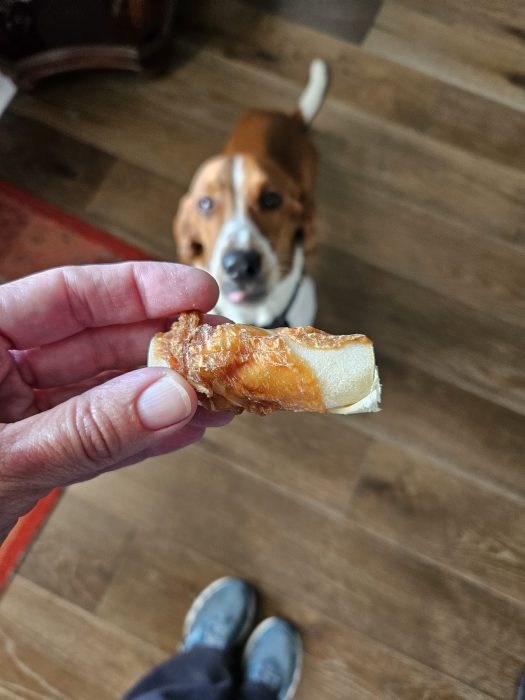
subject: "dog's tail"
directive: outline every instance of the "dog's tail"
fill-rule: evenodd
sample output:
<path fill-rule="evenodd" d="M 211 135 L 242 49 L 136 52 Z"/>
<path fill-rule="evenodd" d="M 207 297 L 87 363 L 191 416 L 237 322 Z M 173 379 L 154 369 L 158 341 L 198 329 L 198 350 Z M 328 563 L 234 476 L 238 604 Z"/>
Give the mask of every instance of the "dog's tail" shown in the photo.
<path fill-rule="evenodd" d="M 309 80 L 299 100 L 298 106 L 300 115 L 307 126 L 311 123 L 321 108 L 326 94 L 330 79 L 330 75 L 329 68 L 326 62 L 320 59 L 315 59 L 310 63 Z"/>

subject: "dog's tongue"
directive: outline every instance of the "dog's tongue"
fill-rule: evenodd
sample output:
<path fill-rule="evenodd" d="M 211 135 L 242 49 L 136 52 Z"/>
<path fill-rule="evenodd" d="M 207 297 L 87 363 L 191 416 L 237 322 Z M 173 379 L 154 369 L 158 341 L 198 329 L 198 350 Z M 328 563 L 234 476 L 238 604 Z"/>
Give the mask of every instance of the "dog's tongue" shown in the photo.
<path fill-rule="evenodd" d="M 242 302 L 245 298 L 246 296 L 246 292 L 242 290 L 237 290 L 230 292 L 227 296 L 228 300 L 232 302 L 233 303 L 238 303 Z"/>

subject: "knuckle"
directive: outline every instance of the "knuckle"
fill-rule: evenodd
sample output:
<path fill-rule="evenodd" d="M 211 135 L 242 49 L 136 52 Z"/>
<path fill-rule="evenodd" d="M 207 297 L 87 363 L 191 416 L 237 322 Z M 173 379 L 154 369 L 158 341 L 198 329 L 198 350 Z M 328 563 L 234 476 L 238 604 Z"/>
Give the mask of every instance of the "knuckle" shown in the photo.
<path fill-rule="evenodd" d="M 83 293 L 82 288 L 78 283 L 78 272 L 72 267 L 67 266 L 59 269 L 59 271 L 69 306 L 69 310 L 72 317 L 80 328 L 87 328 L 92 326 L 95 321 L 94 314 L 90 303 L 90 299 Z"/>
<path fill-rule="evenodd" d="M 103 467 L 119 459 L 122 449 L 122 441 L 118 431 L 112 419 L 102 407 L 90 404 L 86 401 L 79 401 L 73 413 L 71 430 L 69 431 L 72 436 L 74 451 L 82 456 L 86 462 Z"/>
<path fill-rule="evenodd" d="M 18 446 L 20 441 L 16 432 L 12 430 L 10 425 L 1 423 L 0 428 L 0 528 L 6 526 L 8 532 L 20 516 L 29 510 L 48 491 L 42 483 L 40 472 L 36 475 L 28 464 L 32 457 L 27 455 L 27 450 L 20 450 Z M 3 532 L 0 536 L 0 544 L 1 544 Z"/>

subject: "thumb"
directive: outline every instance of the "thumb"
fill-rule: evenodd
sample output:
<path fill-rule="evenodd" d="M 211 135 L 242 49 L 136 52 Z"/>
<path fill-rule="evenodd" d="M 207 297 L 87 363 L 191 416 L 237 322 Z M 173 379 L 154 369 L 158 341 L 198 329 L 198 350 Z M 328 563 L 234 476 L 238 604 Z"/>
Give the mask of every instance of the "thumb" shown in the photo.
<path fill-rule="evenodd" d="M 164 444 L 174 449 L 191 441 L 185 438 L 183 428 L 192 418 L 197 407 L 196 393 L 185 380 L 172 370 L 163 368 L 145 368 L 122 375 L 47 411 L 12 424 L 0 425 L 0 514 L 18 506 L 24 501 L 30 501 L 29 505 L 55 487 L 77 482 L 153 454 Z"/>

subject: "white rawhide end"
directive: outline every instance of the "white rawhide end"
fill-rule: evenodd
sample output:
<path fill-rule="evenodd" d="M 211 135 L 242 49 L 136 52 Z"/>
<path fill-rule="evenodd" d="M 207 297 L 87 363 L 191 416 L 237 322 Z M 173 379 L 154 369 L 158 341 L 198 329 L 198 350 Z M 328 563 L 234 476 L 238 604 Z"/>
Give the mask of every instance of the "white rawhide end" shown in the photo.
<path fill-rule="evenodd" d="M 163 358 L 160 349 L 158 341 L 155 335 L 150 342 L 148 351 L 147 366 L 152 367 L 171 367 L 167 359 Z"/>
<path fill-rule="evenodd" d="M 378 372 L 376 365 L 373 343 L 349 342 L 340 348 L 322 349 L 306 345 L 287 335 L 285 341 L 292 351 L 305 362 L 318 380 L 326 410 L 330 413 L 347 414 L 379 411 L 379 405 L 381 390 Z"/>
<path fill-rule="evenodd" d="M 376 366 L 375 370 L 373 384 L 371 390 L 368 395 L 356 403 L 348 406 L 330 409 L 329 412 L 336 414 L 352 414 L 373 412 L 377 412 L 381 410 L 380 406 L 381 396 L 381 386 L 378 371 Z"/>
<path fill-rule="evenodd" d="M 328 87 L 330 76 L 328 64 L 323 59 L 314 59 L 310 65 L 309 80 L 299 100 L 299 109 L 306 124 L 310 124 L 313 120 L 323 104 L 326 92 Z"/>

